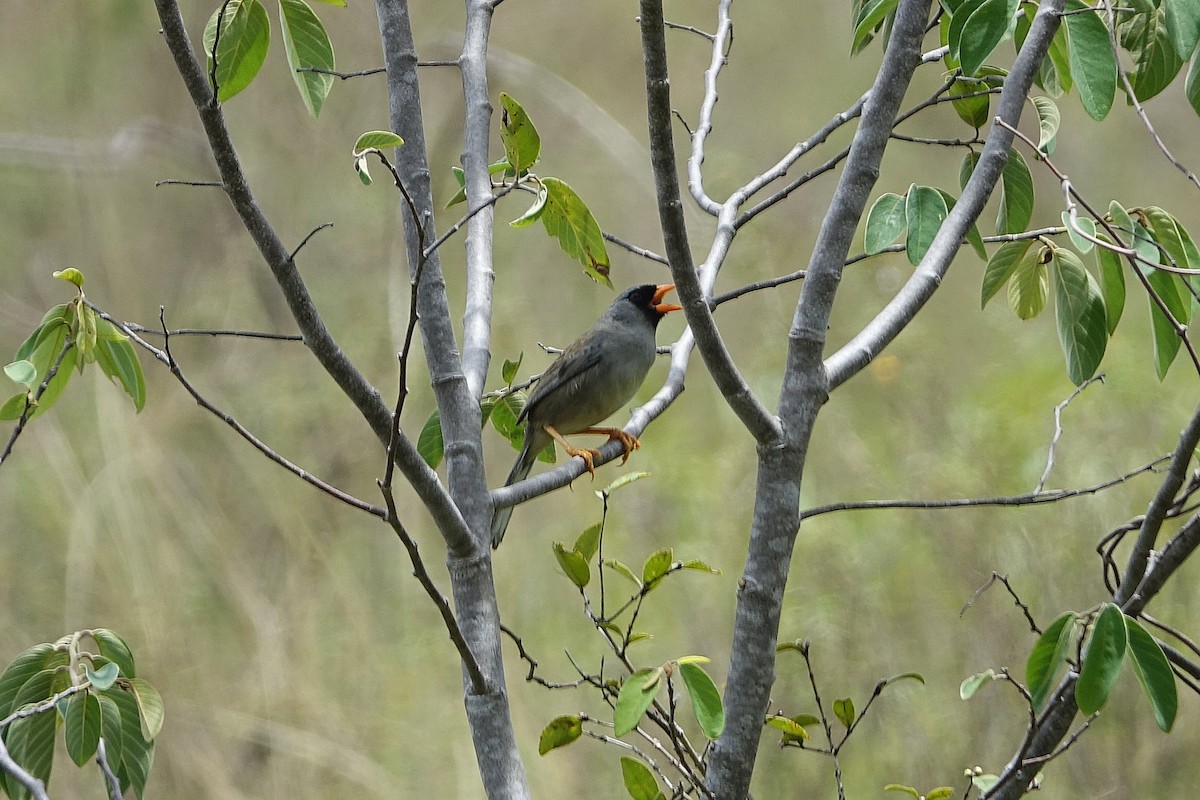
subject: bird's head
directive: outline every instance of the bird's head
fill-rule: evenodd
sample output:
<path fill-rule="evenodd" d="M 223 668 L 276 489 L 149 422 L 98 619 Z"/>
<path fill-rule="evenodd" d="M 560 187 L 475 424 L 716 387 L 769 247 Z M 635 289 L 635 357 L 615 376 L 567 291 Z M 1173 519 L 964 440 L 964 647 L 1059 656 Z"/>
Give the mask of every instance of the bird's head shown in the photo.
<path fill-rule="evenodd" d="M 627 289 L 613 302 L 614 309 L 624 304 L 629 304 L 646 315 L 656 325 L 668 312 L 682 310 L 680 305 L 663 302 L 665 295 L 674 289 L 674 284 L 655 285 L 651 284 L 644 284 Z"/>

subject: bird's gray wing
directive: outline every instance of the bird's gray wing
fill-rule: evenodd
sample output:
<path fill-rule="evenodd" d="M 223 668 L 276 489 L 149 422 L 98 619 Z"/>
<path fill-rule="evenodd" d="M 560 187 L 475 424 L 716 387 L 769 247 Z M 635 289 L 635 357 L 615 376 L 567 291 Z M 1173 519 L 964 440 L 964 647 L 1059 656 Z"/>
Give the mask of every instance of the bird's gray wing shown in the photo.
<path fill-rule="evenodd" d="M 562 353 L 540 378 L 518 418 L 518 422 L 522 421 L 539 402 L 557 389 L 596 367 L 599 362 L 609 334 L 602 331 L 595 331 L 590 335 L 582 338 Z"/>

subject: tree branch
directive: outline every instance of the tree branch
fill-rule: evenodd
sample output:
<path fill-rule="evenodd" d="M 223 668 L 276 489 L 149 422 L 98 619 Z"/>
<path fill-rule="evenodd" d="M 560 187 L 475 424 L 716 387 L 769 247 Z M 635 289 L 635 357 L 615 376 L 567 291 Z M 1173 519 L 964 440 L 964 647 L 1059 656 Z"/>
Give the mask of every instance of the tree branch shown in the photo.
<path fill-rule="evenodd" d="M 864 329 L 828 358 L 826 365 L 831 389 L 843 383 L 863 368 L 907 326 L 940 285 L 970 226 L 979 215 L 1002 173 L 1013 138 L 1012 132 L 999 125 L 993 125 L 976 166 L 962 194 L 943 223 L 921 263 L 898 293 Z M 998 103 L 998 119 L 1015 127 L 1019 120 L 1034 77 L 1058 28 L 1063 0 L 1043 0 L 1024 43 L 1004 83 Z"/>
<path fill-rule="evenodd" d="M 219 105 L 188 37 L 176 0 L 155 0 L 164 38 L 199 116 L 220 174 L 225 192 L 276 279 L 307 346 L 329 374 L 355 405 L 382 443 L 386 443 L 390 435 L 391 414 L 380 394 L 355 367 L 328 331 L 286 247 L 259 207 L 247 182 Z M 465 523 L 432 469 L 425 463 L 409 440 L 404 437 L 395 453 L 397 463 L 441 529 L 461 528 Z"/>

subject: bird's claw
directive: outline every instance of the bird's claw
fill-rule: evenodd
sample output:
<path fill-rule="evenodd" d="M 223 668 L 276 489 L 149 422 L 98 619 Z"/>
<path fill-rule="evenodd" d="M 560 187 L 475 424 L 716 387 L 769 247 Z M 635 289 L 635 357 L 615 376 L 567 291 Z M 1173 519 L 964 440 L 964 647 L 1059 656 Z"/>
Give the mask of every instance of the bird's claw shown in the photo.
<path fill-rule="evenodd" d="M 623 466 L 628 459 L 632 451 L 640 448 L 640 442 L 636 437 L 622 430 L 617 430 L 611 438 L 620 441 L 624 450 L 621 462 Z"/>
<path fill-rule="evenodd" d="M 599 450 L 587 448 L 583 449 L 579 449 L 572 447 L 568 449 L 568 455 L 572 457 L 577 456 L 583 460 L 587 471 L 594 481 L 595 473 L 594 461 L 601 456 Z"/>

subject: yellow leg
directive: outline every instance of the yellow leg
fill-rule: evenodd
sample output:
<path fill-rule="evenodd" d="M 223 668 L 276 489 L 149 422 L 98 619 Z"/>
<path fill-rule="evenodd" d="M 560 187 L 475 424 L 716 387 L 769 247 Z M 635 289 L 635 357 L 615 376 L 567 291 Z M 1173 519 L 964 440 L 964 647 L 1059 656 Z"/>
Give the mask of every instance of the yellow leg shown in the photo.
<path fill-rule="evenodd" d="M 589 448 L 580 449 L 573 446 L 552 426 L 546 425 L 544 429 L 564 450 L 569 457 L 579 456 L 584 462 L 586 469 L 594 480 L 594 460 L 600 457 L 600 450 Z M 631 452 L 641 446 L 637 438 L 619 429 L 613 428 L 598 428 L 590 427 L 577 432 L 580 433 L 599 434 L 607 436 L 611 440 L 617 440 L 621 442 L 624 449 L 622 464 L 626 462 Z"/>

